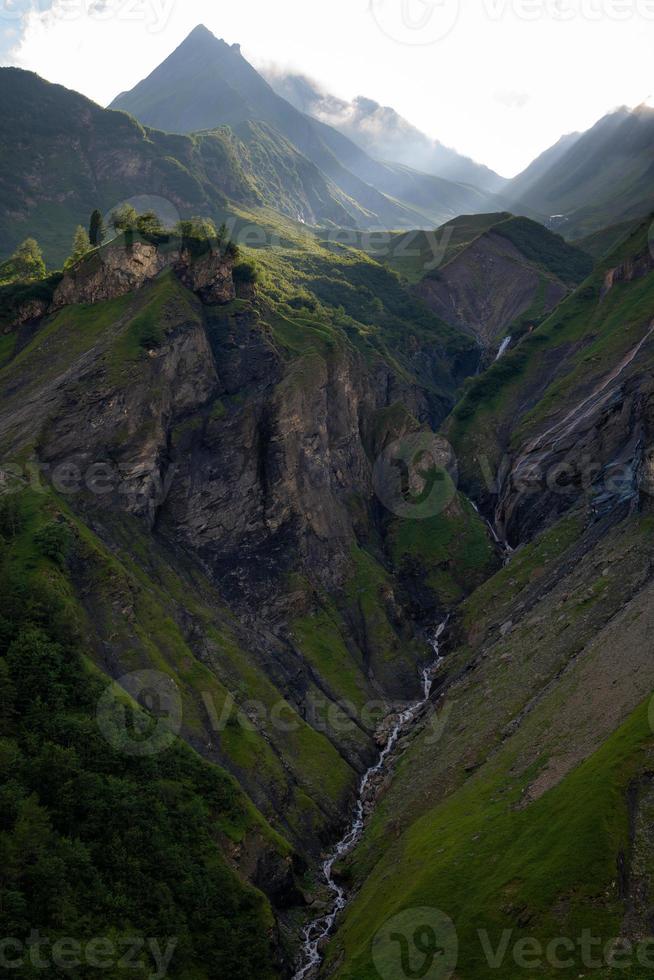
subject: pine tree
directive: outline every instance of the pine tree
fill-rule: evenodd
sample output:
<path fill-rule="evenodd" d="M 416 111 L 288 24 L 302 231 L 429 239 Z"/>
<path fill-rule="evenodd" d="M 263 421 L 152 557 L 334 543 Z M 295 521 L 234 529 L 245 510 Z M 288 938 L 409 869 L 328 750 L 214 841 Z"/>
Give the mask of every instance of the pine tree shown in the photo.
<path fill-rule="evenodd" d="M 105 239 L 106 233 L 103 218 L 101 212 L 97 209 L 92 212 L 90 221 L 89 236 L 90 243 L 92 247 L 99 247 Z"/>
<path fill-rule="evenodd" d="M 85 228 L 81 225 L 77 228 L 74 236 L 71 255 L 64 265 L 64 269 L 68 269 L 77 264 L 91 249 L 91 245 L 88 234 Z"/>

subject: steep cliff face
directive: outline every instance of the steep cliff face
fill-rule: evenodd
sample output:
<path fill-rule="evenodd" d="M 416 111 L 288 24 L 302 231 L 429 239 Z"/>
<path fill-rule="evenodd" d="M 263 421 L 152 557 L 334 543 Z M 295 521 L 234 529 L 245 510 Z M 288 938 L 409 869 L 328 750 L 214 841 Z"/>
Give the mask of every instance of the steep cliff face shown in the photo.
<path fill-rule="evenodd" d="M 446 426 L 459 451 L 464 483 L 513 545 L 529 539 L 539 530 L 582 502 L 590 515 L 602 516 L 621 503 L 638 504 L 648 469 L 652 434 L 652 359 L 654 323 L 652 319 L 652 262 L 645 225 L 600 265 L 595 273 L 539 328 L 473 386 Z"/>
<path fill-rule="evenodd" d="M 180 692 L 184 708 L 181 734 L 199 752 L 234 775 L 263 818 L 283 834 L 304 861 L 316 856 L 348 812 L 360 774 L 375 756 L 379 718 L 419 689 L 419 668 L 430 660 L 429 632 L 436 617 L 497 559 L 483 523 L 461 499 L 434 517 L 420 542 L 411 525 L 383 511 L 374 489 L 374 465 L 381 451 L 395 440 L 421 429 L 440 407 L 470 351 L 441 325 L 420 319 L 408 324 L 412 344 L 401 365 L 385 345 L 401 334 L 399 314 L 389 318 L 388 340 L 371 345 L 374 328 L 338 327 L 342 315 L 283 306 L 251 287 L 236 300 L 231 264 L 222 254 L 167 250 L 140 242 L 111 244 L 65 275 L 55 286 L 46 316 L 10 328 L 8 354 L 0 367 L 0 443 L 5 481 L 38 482 L 65 523 L 75 523 L 77 544 L 68 569 L 88 648 L 103 671 L 116 679 L 138 668 L 167 672 Z M 237 858 L 242 870 L 282 904 L 301 901 L 289 876 L 293 865 L 279 862 L 264 843 L 244 845 Z M 442 544 L 459 534 L 475 546 L 476 568 Z M 425 539 L 433 537 L 440 566 L 438 575 L 429 579 Z M 377 268 L 357 260 L 356 273 Z"/>
<path fill-rule="evenodd" d="M 121 236 L 117 241 L 95 252 L 65 275 L 55 290 L 49 313 L 68 305 L 89 304 L 117 298 L 139 289 L 154 279 L 165 269 L 170 268 L 186 287 L 197 294 L 207 303 L 225 303 L 236 297 L 232 275 L 233 261 L 222 254 L 218 245 L 208 241 L 201 244 L 198 255 L 192 249 L 174 240 L 164 248 L 146 241 L 134 240 Z"/>
<path fill-rule="evenodd" d="M 628 257 L 617 265 L 606 270 L 602 292 L 602 298 L 619 282 L 629 282 L 647 275 L 654 267 L 654 256 L 649 246 L 647 251 L 641 254 Z"/>
<path fill-rule="evenodd" d="M 654 322 L 645 325 L 643 337 L 607 376 L 558 421 L 519 449 L 501 477 L 502 489 L 496 512 L 497 528 L 512 545 L 527 540 L 583 499 L 591 516 L 597 518 L 623 503 L 639 506 L 642 493 L 650 493 L 649 474 L 645 469 L 654 437 L 654 380 L 650 372 L 633 377 L 633 364 L 649 342 L 654 330 Z"/>
<path fill-rule="evenodd" d="M 652 253 L 631 241 L 632 255 L 598 273 L 594 290 L 588 293 L 587 316 L 595 320 L 595 329 L 620 330 L 623 336 L 607 358 L 593 357 L 581 383 L 566 377 L 566 366 L 558 366 L 548 384 L 556 392 L 557 410 L 550 418 L 535 404 L 524 430 L 524 438 L 509 462 L 505 461 L 500 476 L 502 489 L 496 511 L 497 528 L 514 544 L 527 539 L 583 500 L 595 520 L 622 504 L 635 508 L 646 504 L 651 492 L 651 449 L 654 439 L 654 379 L 650 365 L 654 322 L 650 315 L 648 279 L 654 267 Z M 633 283 L 635 308 L 632 314 L 624 288 Z M 543 405 L 553 404 L 552 391 L 544 390 Z M 610 295 L 617 286 L 621 290 L 617 296 Z"/>

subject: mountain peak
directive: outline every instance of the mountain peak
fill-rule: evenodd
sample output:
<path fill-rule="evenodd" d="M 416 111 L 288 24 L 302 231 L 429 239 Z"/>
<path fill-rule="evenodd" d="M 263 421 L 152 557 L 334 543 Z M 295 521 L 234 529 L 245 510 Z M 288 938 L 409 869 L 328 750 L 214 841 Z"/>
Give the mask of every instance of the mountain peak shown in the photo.
<path fill-rule="evenodd" d="M 191 31 L 186 40 L 206 38 L 210 38 L 213 40 L 217 40 L 216 36 L 203 24 L 199 24 Z"/>
<path fill-rule="evenodd" d="M 216 49 L 219 47 L 223 50 L 230 50 L 237 54 L 241 53 L 241 44 L 235 43 L 230 45 L 223 39 L 218 37 L 209 29 L 204 24 L 198 24 L 182 43 L 179 48 L 186 50 L 189 45 L 201 44 L 208 48 L 210 45 L 214 45 Z"/>

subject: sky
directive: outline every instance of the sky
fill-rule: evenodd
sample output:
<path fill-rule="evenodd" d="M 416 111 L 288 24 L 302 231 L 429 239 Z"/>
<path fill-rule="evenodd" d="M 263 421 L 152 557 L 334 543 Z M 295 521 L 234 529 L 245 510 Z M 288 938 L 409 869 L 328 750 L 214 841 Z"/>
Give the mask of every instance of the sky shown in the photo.
<path fill-rule="evenodd" d="M 103 105 L 147 76 L 199 22 L 230 43 L 240 42 L 244 55 L 257 67 L 273 65 L 310 75 L 332 93 L 348 100 L 360 94 L 392 107 L 421 130 L 507 176 L 512 176 L 565 133 L 589 128 L 599 117 L 621 105 L 635 106 L 651 98 L 654 88 L 652 53 L 654 37 L 654 0 L 235 0 L 0 0 L 0 64 L 20 66 L 81 92 Z"/>

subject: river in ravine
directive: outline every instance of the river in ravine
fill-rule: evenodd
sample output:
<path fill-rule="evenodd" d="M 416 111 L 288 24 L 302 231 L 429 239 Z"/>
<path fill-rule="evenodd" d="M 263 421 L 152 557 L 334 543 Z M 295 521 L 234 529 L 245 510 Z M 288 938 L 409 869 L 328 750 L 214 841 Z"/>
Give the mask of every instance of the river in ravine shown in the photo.
<path fill-rule="evenodd" d="M 378 784 L 378 777 L 386 771 L 394 756 L 394 751 L 399 739 L 407 732 L 430 697 L 436 672 L 443 662 L 440 652 L 440 641 L 447 624 L 447 620 L 438 627 L 432 642 L 436 659 L 422 673 L 423 697 L 397 715 L 395 722 L 377 761 L 364 775 L 361 781 L 355 811 L 347 833 L 336 845 L 322 866 L 322 873 L 333 898 L 329 911 L 308 923 L 303 932 L 301 965 L 295 974 L 293 980 L 304 980 L 313 976 L 322 962 L 322 947 L 332 932 L 337 918 L 347 905 L 348 898 L 344 888 L 333 878 L 334 865 L 358 844 L 363 834 L 368 808 L 373 804 Z"/>

